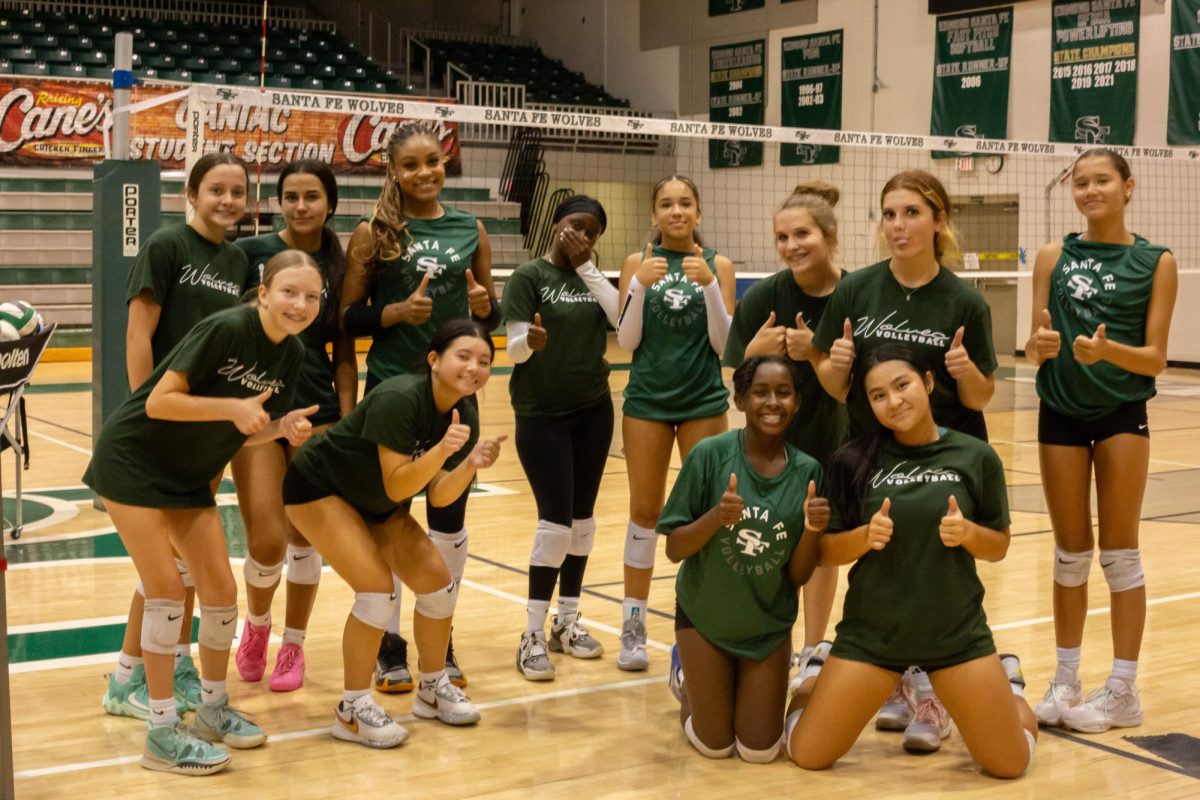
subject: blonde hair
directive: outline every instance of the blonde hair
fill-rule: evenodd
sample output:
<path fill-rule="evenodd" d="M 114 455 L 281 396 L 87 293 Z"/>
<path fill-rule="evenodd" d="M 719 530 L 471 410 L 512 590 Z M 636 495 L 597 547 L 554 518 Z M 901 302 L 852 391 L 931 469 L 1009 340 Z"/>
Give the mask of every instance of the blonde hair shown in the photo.
<path fill-rule="evenodd" d="M 427 136 L 435 142 L 441 142 L 432 125 L 422 121 L 410 121 L 397 126 L 389 138 L 386 147 L 388 167 L 383 186 L 369 222 L 371 234 L 370 249 L 362 260 L 369 264 L 395 260 L 403 257 L 412 238 L 403 214 L 403 195 L 393 170 L 397 152 L 404 143 L 415 136 Z"/>
<path fill-rule="evenodd" d="M 833 185 L 823 181 L 813 181 L 798 183 L 776 212 L 776 216 L 785 210 L 802 209 L 807 210 L 825 238 L 831 250 L 836 247 L 838 240 L 838 226 L 836 216 L 833 210 L 840 198 L 840 191 Z"/>
<path fill-rule="evenodd" d="M 926 204 L 933 212 L 935 220 L 943 222 L 942 230 L 934 234 L 934 245 L 935 257 L 939 263 L 945 258 L 952 261 L 961 260 L 961 255 L 957 232 L 951 221 L 951 202 L 943 184 L 932 174 L 923 170 L 905 170 L 891 177 L 883 187 L 880 196 L 880 206 L 888 193 L 898 190 L 910 190 L 922 196 Z M 881 225 L 880 234 L 881 247 L 886 248 Z"/>

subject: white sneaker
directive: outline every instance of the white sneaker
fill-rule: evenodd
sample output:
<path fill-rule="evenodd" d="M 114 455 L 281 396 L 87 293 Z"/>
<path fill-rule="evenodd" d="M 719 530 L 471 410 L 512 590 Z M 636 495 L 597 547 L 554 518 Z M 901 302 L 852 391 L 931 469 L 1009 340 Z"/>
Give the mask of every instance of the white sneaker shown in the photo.
<path fill-rule="evenodd" d="M 405 742 L 409 736 L 406 729 L 393 721 L 387 713 L 367 695 L 350 704 L 340 701 L 335 711 L 335 720 L 331 732 L 334 737 L 340 740 L 355 742 L 376 749 L 385 749 L 395 747 Z"/>
<path fill-rule="evenodd" d="M 458 726 L 477 723 L 481 718 L 478 708 L 472 704 L 462 690 L 451 683 L 447 674 L 443 673 L 436 684 L 422 679 L 419 683 L 412 711 L 414 716 L 425 719 L 438 719 L 446 724 Z"/>
<path fill-rule="evenodd" d="M 1063 714 L 1068 710 L 1079 705 L 1083 700 L 1080 682 L 1072 683 L 1052 681 L 1043 699 L 1034 709 L 1035 717 L 1040 725 L 1055 727 L 1061 725 L 1063 720 Z"/>
<path fill-rule="evenodd" d="M 951 721 L 949 713 L 934 694 L 930 692 L 919 697 L 911 682 L 906 684 L 902 681 L 901 685 L 905 699 L 912 710 L 912 720 L 905 729 L 903 745 L 904 749 L 915 752 L 934 752 L 940 749 L 942 740 L 951 734 Z"/>
<path fill-rule="evenodd" d="M 590 659 L 600 657 L 604 651 L 602 644 L 591 635 L 587 628 L 582 625 L 577 615 L 569 624 L 560 624 L 557 614 L 552 620 L 551 631 L 547 646 L 551 652 L 561 652 L 580 659 Z"/>
<path fill-rule="evenodd" d="M 798 665 L 797 675 L 790 680 L 788 690 L 791 697 L 806 681 L 817 677 L 830 653 L 833 642 L 822 640 L 807 653 L 803 653 Z"/>
<path fill-rule="evenodd" d="M 623 624 L 620 637 L 621 647 L 617 660 L 618 668 L 628 671 L 639 671 L 648 669 L 648 656 L 646 647 L 647 635 L 645 627 L 642 621 L 636 618 L 629 618 Z"/>
<path fill-rule="evenodd" d="M 893 731 L 904 731 L 912 721 L 912 711 L 905 697 L 905 685 L 911 683 L 910 675 L 907 671 L 901 676 L 901 681 L 893 692 L 881 707 L 875 721 L 876 730 Z"/>
<path fill-rule="evenodd" d="M 668 678 L 668 688 L 677 701 L 682 702 L 684 695 L 684 675 L 679 652 L 678 643 L 672 645 L 670 653 L 670 664 Z"/>
<path fill-rule="evenodd" d="M 544 681 L 553 680 L 555 676 L 555 667 L 548 657 L 545 642 L 545 635 L 543 631 L 527 632 L 522 633 L 516 659 L 516 667 L 527 680 L 534 681 Z"/>
<path fill-rule="evenodd" d="M 1109 683 L 1094 691 L 1080 704 L 1062 711 L 1061 722 L 1064 728 L 1089 733 L 1101 733 L 1113 727 L 1133 727 L 1143 723 L 1143 713 L 1136 687 L 1123 681 L 1115 684 Z"/>

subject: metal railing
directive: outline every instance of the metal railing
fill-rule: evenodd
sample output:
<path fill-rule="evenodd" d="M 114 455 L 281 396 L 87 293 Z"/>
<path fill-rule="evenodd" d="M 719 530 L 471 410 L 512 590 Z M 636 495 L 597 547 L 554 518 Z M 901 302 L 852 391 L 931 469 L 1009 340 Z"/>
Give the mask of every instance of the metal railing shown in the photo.
<path fill-rule="evenodd" d="M 482 81 L 464 80 L 455 84 L 455 96 L 458 102 L 465 105 L 511 108 L 525 108 L 526 88 L 524 84 L 513 84 Z M 465 124 L 459 125 L 459 139 L 465 143 L 492 145 L 504 145 L 510 141 L 513 129 L 509 127 L 484 124 Z"/>
<path fill-rule="evenodd" d="M 412 86 L 412 73 L 413 53 L 414 47 L 423 52 L 424 69 L 423 67 L 424 83 L 421 89 L 426 94 L 430 93 L 432 73 L 432 56 L 431 49 L 424 43 L 410 35 L 405 35 L 404 40 L 405 86 Z"/>
<path fill-rule="evenodd" d="M 105 2 L 101 0 L 0 0 L 0 10 L 13 11 L 29 10 L 37 13 L 92 14 L 107 16 L 152 19 L 166 19 L 225 24 L 261 24 L 261 14 L 249 11 L 245 3 L 196 0 L 143 0 L 139 2 Z M 271 7 L 268 16 L 268 23 L 273 26 L 311 30 L 333 31 L 337 28 L 333 22 L 307 16 L 305 8 L 285 7 Z"/>

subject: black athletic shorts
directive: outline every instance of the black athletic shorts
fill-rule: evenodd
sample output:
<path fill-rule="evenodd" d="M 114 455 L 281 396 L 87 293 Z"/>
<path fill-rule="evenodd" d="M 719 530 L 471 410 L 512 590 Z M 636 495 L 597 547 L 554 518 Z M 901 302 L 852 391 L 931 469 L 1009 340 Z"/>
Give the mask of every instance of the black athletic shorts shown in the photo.
<path fill-rule="evenodd" d="M 1100 442 L 1120 434 L 1131 434 L 1150 438 L 1146 400 L 1125 402 L 1105 416 L 1091 421 L 1078 420 L 1058 412 L 1042 402 L 1039 407 L 1038 428 L 1038 441 L 1042 444 L 1081 447 L 1091 447 Z"/>
<path fill-rule="evenodd" d="M 332 491 L 315 485 L 293 466 L 289 466 L 285 474 L 282 486 L 283 501 L 285 505 L 299 505 L 317 501 L 335 495 Z M 409 513 L 411 505 L 411 498 L 383 516 L 355 506 L 352 506 L 366 522 L 373 524 L 381 524 L 391 517 L 397 509 Z"/>
<path fill-rule="evenodd" d="M 676 600 L 675 609 L 674 631 L 678 631 L 694 629 L 694 625 Z"/>

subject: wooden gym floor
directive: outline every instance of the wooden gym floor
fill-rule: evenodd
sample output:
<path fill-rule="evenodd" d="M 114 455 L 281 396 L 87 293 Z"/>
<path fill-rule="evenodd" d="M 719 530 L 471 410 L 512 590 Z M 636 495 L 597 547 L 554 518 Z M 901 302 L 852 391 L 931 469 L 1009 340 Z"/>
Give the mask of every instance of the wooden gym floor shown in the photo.
<path fill-rule="evenodd" d="M 599 533 L 588 571 L 582 611 L 607 654 L 590 663 L 556 656 L 557 680 L 529 684 L 513 668 L 525 616 L 526 569 L 536 513 L 511 441 L 469 505 L 470 557 L 455 621 L 455 645 L 484 721 L 463 730 L 409 718 L 411 696 L 379 697 L 412 734 L 404 747 L 383 753 L 333 740 L 327 732 L 341 686 L 340 633 L 353 596 L 327 567 L 306 644 L 308 670 L 303 690 L 282 696 L 240 681 L 231 663 L 229 686 L 233 704 L 251 713 L 272 737 L 263 749 L 235 752 L 232 768 L 214 777 L 189 779 L 140 769 L 143 724 L 105 715 L 100 705 L 136 576 L 105 515 L 94 510 L 80 480 L 92 443 L 89 363 L 43 363 L 27 396 L 33 464 L 23 475 L 25 531 L 17 544 L 6 538 L 16 790 L 19 798 L 103 797 L 314 798 L 383 792 L 396 797 L 476 798 L 579 797 L 766 797 L 801 793 L 829 798 L 871 796 L 1035 797 L 1092 795 L 1169 798 L 1200 796 L 1200 674 L 1193 661 L 1200 636 L 1200 564 L 1191 539 L 1200 523 L 1200 373 L 1171 369 L 1151 405 L 1152 459 L 1141 533 L 1150 604 L 1139 682 L 1147 720 L 1142 727 L 1089 736 L 1043 731 L 1029 777 L 1004 783 L 980 775 L 955 733 L 934 756 L 903 754 L 899 736 L 868 729 L 843 761 L 824 773 L 803 772 L 782 759 L 768 766 L 706 761 L 685 742 L 677 723 L 678 706 L 666 688 L 674 568 L 660 553 L 649 618 L 650 671 L 628 674 L 615 669 L 621 598 L 621 560 L 628 496 L 618 428 L 597 508 Z M 1022 656 L 1030 701 L 1038 701 L 1054 669 L 1050 561 L 1053 541 L 1041 491 L 1036 445 L 1036 399 L 1031 368 L 1006 358 L 988 418 L 992 439 L 1007 468 L 1013 512 L 1013 543 L 1005 562 L 981 565 L 988 615 L 1001 650 Z M 1087 690 L 1105 679 L 1111 660 L 1107 591 L 1096 571 L 1084 647 L 1083 676 Z M 486 433 L 513 433 L 504 354 L 481 398 Z M 245 536 L 229 483 L 222 500 L 238 582 Z M 0 453 L 6 519 L 13 519 L 13 459 Z M 614 345 L 612 388 L 617 401 L 629 373 Z M 269 660 L 273 663 L 282 621 L 282 588 Z M 412 594 L 406 592 L 404 630 L 411 630 Z"/>

